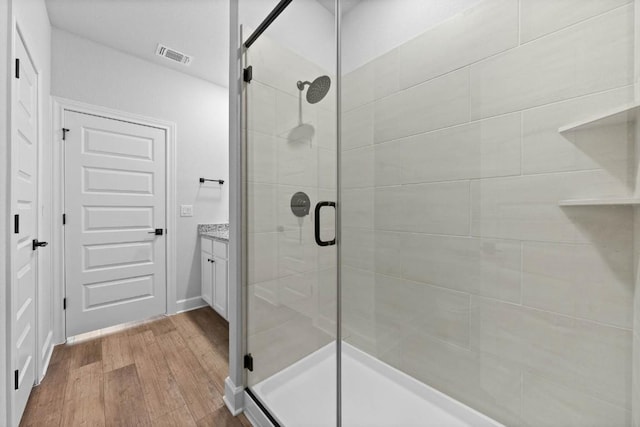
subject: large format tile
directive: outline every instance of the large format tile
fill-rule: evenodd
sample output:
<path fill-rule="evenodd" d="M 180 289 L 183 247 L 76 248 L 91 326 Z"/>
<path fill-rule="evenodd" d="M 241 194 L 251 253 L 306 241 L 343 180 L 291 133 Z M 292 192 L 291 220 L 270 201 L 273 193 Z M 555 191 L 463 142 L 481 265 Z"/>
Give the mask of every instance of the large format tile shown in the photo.
<path fill-rule="evenodd" d="M 625 4 L 631 3 L 631 0 L 564 0 L 560 1 L 550 0 L 521 0 L 520 7 L 521 42 L 526 42 L 541 36 L 613 9 Z"/>
<path fill-rule="evenodd" d="M 469 69 L 465 68 L 445 75 L 386 97 L 376 101 L 374 108 L 374 139 L 376 143 L 386 141 L 463 123 L 469 121 Z"/>
<path fill-rule="evenodd" d="M 415 234 L 402 235 L 401 257 L 402 273 L 403 277 L 412 280 L 507 301 L 520 302 L 520 278 L 521 256 L 520 243 L 516 242 L 449 236 L 438 236 Z"/>
<path fill-rule="evenodd" d="M 376 186 L 394 185 L 516 175 L 520 175 L 521 165 L 521 115 L 517 113 L 416 135 L 375 145 L 375 159 L 374 178 Z"/>
<path fill-rule="evenodd" d="M 472 297 L 471 308 L 471 349 L 485 353 L 489 353 L 521 364 L 532 371 L 536 371 L 567 387 L 579 389 L 584 393 L 629 409 L 631 401 L 631 331 L 512 304 L 478 297 Z"/>
<path fill-rule="evenodd" d="M 469 347 L 470 294 L 455 291 L 435 286 L 423 285 L 417 295 L 417 301 L 420 307 L 419 314 L 417 318 L 417 327 L 422 331 L 450 343 L 465 347 Z"/>
<path fill-rule="evenodd" d="M 248 198 L 247 202 L 249 215 L 248 220 L 248 226 L 249 232 L 271 232 L 276 231 L 278 223 L 277 210 L 277 194 L 278 186 L 273 184 L 267 184 L 248 182 Z"/>
<path fill-rule="evenodd" d="M 605 197 L 623 197 L 627 195 L 626 187 L 602 171 L 595 171 L 535 175 L 507 178 L 485 179 L 471 182 L 472 215 L 471 222 L 471 234 L 475 236 L 555 242 L 592 242 L 609 246 L 627 247 L 630 240 L 631 212 L 627 207 L 598 207 L 562 208 L 557 205 L 560 200 Z"/>
<path fill-rule="evenodd" d="M 374 116 L 373 103 L 369 103 L 357 108 L 343 113 L 341 147 L 343 151 L 364 146 L 372 145 L 374 138 Z"/>
<path fill-rule="evenodd" d="M 631 329 L 633 317 L 633 265 L 631 255 L 632 247 L 621 251 L 590 245 L 523 242 L 523 304 L 534 307 L 601 322 Z"/>
<path fill-rule="evenodd" d="M 373 271 L 375 258 L 375 235 L 371 229 L 361 228 L 355 228 L 344 226 L 341 235 L 342 249 L 341 256 L 343 265 L 347 265 L 359 269 Z"/>
<path fill-rule="evenodd" d="M 634 62 L 633 51 L 633 7 L 627 6 L 539 39 L 471 66 L 470 100 L 471 118 L 476 119 L 512 112 L 574 97 L 627 85 L 632 83 Z"/>
<path fill-rule="evenodd" d="M 560 133 L 558 129 L 562 126 L 612 110 L 633 101 L 634 91 L 632 86 L 621 88 L 540 107 L 523 112 L 523 174 L 531 174 L 592 169 L 601 168 L 622 182 L 629 181 L 629 154 L 633 147 L 627 124 L 621 124 L 597 127 L 582 131 Z"/>
<path fill-rule="evenodd" d="M 464 347 L 468 347 L 469 335 L 469 310 L 470 298 L 468 294 L 447 289 L 376 274 L 375 279 L 375 320 L 377 344 L 377 352 L 384 352 L 387 346 L 396 345 L 402 337 L 410 334 L 412 330 L 417 330 L 454 344 Z"/>
<path fill-rule="evenodd" d="M 562 385 L 536 374 L 525 372 L 523 376 L 522 401 L 522 415 L 525 425 L 533 427 L 600 427 L 604 426 L 613 427 L 630 427 L 630 412 L 622 407 L 614 405 Z"/>
<path fill-rule="evenodd" d="M 478 61 L 518 45 L 518 3 L 511 0 L 485 0 L 477 5 L 428 30 L 419 36 L 403 44 L 399 49 L 400 87 L 406 88 Z"/>
<path fill-rule="evenodd" d="M 416 331 L 398 346 L 396 355 L 388 355 L 395 358 L 395 362 L 387 358 L 387 361 L 412 376 L 506 425 L 523 425 L 520 418 L 521 372 L 518 365 L 502 357 L 473 352 Z"/>
<path fill-rule="evenodd" d="M 355 188 L 372 187 L 374 184 L 374 146 L 367 146 L 342 152 L 341 163 L 341 184 L 342 188 L 350 189 Z"/>
<path fill-rule="evenodd" d="M 372 229 L 374 225 L 374 218 L 376 214 L 374 207 L 374 188 L 360 188 L 358 189 L 344 189 L 342 193 L 342 225 L 345 227 L 350 227 L 367 228 Z"/>
<path fill-rule="evenodd" d="M 266 183 L 273 184 L 277 183 L 278 173 L 278 144 L 284 143 L 284 141 L 272 135 L 265 134 L 260 132 L 249 131 L 247 145 L 247 180 L 251 182 Z"/>
<path fill-rule="evenodd" d="M 403 255 L 401 250 L 404 244 L 404 233 L 381 231 L 375 230 L 375 246 L 374 250 L 375 268 L 375 272 L 389 276 L 400 277 L 402 276 Z"/>
<path fill-rule="evenodd" d="M 375 226 L 376 230 L 393 231 L 421 232 L 439 234 L 467 235 L 469 231 L 469 182 L 459 181 L 453 182 L 375 188 Z"/>
<path fill-rule="evenodd" d="M 278 277 L 278 233 L 272 232 L 270 233 L 249 233 L 248 238 L 248 257 L 249 261 L 248 270 L 248 283 L 251 284 L 269 281 Z"/>
<path fill-rule="evenodd" d="M 399 53 L 399 47 L 381 55 L 353 71 L 344 75 L 342 86 L 342 107 L 343 111 L 349 111 L 362 106 L 382 97 L 387 96 L 399 90 L 399 76 L 400 72 Z"/>
<path fill-rule="evenodd" d="M 260 132 L 269 135 L 276 135 L 276 89 L 256 81 L 248 85 L 246 98 L 247 106 L 247 130 Z"/>
<path fill-rule="evenodd" d="M 278 138 L 278 183 L 282 185 L 292 185 L 304 187 L 318 187 L 319 148 L 314 144 L 307 141 L 292 141 Z"/>

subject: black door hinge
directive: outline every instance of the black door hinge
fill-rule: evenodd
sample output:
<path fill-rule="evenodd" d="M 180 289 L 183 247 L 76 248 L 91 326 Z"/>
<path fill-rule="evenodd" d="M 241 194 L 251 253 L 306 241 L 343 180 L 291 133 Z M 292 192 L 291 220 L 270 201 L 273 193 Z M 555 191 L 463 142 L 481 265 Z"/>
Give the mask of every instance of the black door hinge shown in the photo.
<path fill-rule="evenodd" d="M 244 356 L 244 368 L 247 369 L 252 372 L 253 370 L 253 358 L 251 354 L 249 353 Z"/>
<path fill-rule="evenodd" d="M 17 58 L 15 60 L 15 78 L 18 79 L 20 78 L 20 60 L 21 59 Z"/>
<path fill-rule="evenodd" d="M 67 128 L 62 128 L 62 131 L 63 135 L 62 140 L 64 141 L 66 140 L 66 136 L 67 132 L 71 131 Z"/>
<path fill-rule="evenodd" d="M 66 298 L 67 297 L 63 298 L 63 310 L 66 310 L 67 306 L 67 300 Z"/>
<path fill-rule="evenodd" d="M 66 225 L 66 214 L 63 213 L 62 216 L 62 224 L 65 225 Z"/>
<path fill-rule="evenodd" d="M 19 234 L 19 216 L 20 215 L 16 214 L 14 216 L 14 234 Z"/>
<path fill-rule="evenodd" d="M 19 370 L 15 370 L 14 373 L 14 390 L 18 390 L 19 386 Z"/>
<path fill-rule="evenodd" d="M 250 83 L 252 79 L 252 66 L 249 66 L 243 70 L 243 78 L 244 82 Z"/>

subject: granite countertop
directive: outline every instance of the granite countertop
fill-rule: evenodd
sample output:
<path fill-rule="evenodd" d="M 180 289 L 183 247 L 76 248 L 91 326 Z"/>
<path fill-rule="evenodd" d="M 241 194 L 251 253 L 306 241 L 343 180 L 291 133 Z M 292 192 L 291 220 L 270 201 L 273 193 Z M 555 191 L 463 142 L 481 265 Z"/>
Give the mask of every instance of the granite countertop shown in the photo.
<path fill-rule="evenodd" d="M 207 237 L 224 242 L 229 242 L 229 223 L 224 224 L 198 224 L 198 232 L 200 236 Z"/>

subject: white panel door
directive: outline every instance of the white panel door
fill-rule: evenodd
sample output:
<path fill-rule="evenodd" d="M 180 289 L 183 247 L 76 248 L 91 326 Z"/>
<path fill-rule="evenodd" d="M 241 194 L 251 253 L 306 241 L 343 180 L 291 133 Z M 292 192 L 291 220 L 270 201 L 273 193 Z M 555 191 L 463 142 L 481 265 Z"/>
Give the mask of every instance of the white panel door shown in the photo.
<path fill-rule="evenodd" d="M 11 242 L 12 271 L 11 290 L 11 334 L 13 379 L 12 413 L 13 423 L 17 426 L 23 412 L 35 379 L 36 317 L 37 251 L 33 249 L 32 243 L 37 237 L 37 210 L 38 132 L 38 101 L 37 74 L 20 36 L 16 35 L 15 54 L 20 63 L 13 66 L 20 71 L 13 76 L 12 119 L 13 125 L 11 147 L 12 164 L 11 171 L 12 192 L 11 205 L 14 218 Z"/>
<path fill-rule="evenodd" d="M 66 129 L 65 152 L 65 259 L 67 308 L 66 313 L 67 337 L 132 321 L 145 319 L 166 312 L 166 269 L 165 209 L 166 189 L 165 175 L 166 135 L 162 129 L 65 110 L 64 120 Z M 163 229 L 163 235 L 153 235 L 155 229 Z"/>

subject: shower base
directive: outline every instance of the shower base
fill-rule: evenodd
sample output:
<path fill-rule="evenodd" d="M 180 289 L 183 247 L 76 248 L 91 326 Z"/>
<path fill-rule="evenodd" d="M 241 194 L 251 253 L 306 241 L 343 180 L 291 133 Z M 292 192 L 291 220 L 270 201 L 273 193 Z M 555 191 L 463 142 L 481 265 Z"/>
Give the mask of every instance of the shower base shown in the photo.
<path fill-rule="evenodd" d="M 346 427 L 432 426 L 436 427 L 494 427 L 503 425 L 497 422 L 344 342 L 342 346 L 342 425 Z M 336 370 L 336 356 L 335 343 L 331 343 L 276 374 L 255 385 L 252 390 L 284 427 L 328 427 L 336 425 Z"/>

